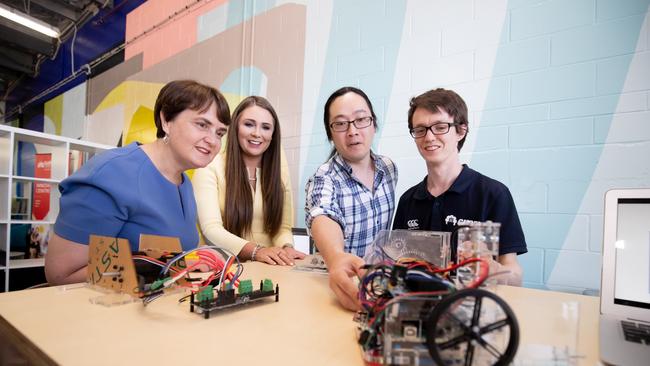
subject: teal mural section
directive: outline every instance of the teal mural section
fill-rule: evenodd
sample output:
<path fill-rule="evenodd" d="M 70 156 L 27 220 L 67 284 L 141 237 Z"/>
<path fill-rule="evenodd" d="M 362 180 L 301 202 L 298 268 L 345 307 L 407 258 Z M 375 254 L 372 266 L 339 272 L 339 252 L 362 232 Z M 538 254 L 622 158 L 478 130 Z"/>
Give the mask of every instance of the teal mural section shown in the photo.
<path fill-rule="evenodd" d="M 247 0 L 232 0 L 228 2 L 228 9 L 227 28 L 237 25 L 250 19 L 256 15 L 275 7 L 276 1 L 274 0 L 257 0 L 253 1 Z"/>
<path fill-rule="evenodd" d="M 266 91 L 267 79 L 266 75 L 257 67 L 242 67 L 235 70 L 228 75 L 220 87 L 221 92 L 244 96 L 257 95 L 264 96 Z"/>
<path fill-rule="evenodd" d="M 253 1 L 247 0 L 231 0 L 198 17 L 197 26 L 197 40 L 200 42 L 216 35 L 232 27 L 240 24 L 248 20 L 261 13 L 273 8 L 276 4 L 276 0 L 257 0 Z"/>
<path fill-rule="evenodd" d="M 392 87 L 405 18 L 406 1 L 376 1 L 370 0 L 356 1 L 338 0 L 333 2 L 330 32 L 323 72 L 323 77 L 318 98 L 313 131 L 309 145 L 306 162 L 301 174 L 299 188 L 305 186 L 306 181 L 325 160 L 331 150 L 331 146 L 327 141 L 323 123 L 323 106 L 331 93 L 342 86 L 353 86 L 361 88 L 370 98 L 377 115 L 379 128 L 375 138 L 375 145 L 380 139 L 388 100 Z M 298 210 L 296 221 L 301 227 L 304 223 L 304 211 Z M 304 205 L 305 191 L 301 188 L 298 203 Z"/>
<path fill-rule="evenodd" d="M 602 228 L 602 216 L 583 215 L 579 209 L 591 184 L 598 164 L 607 164 L 610 159 L 602 154 L 616 108 L 633 111 L 646 109 L 646 95 L 621 94 L 628 74 L 644 76 L 649 73 L 632 63 L 635 56 L 641 65 L 650 58 L 635 52 L 650 1 L 581 0 L 573 1 L 552 0 L 539 2 L 511 0 L 508 7 L 510 13 L 503 27 L 502 44 L 498 48 L 492 75 L 508 78 L 509 88 L 503 89 L 501 77 L 489 89 L 476 138 L 475 150 L 469 159 L 472 167 L 507 184 L 512 190 L 531 252 L 520 258 L 525 273 L 524 284 L 531 287 L 560 287 L 570 289 L 598 288 L 600 265 L 600 235 L 596 232 Z M 627 122 L 626 132 L 612 134 L 620 142 L 648 141 L 649 128 L 642 126 L 639 116 L 631 116 Z M 647 81 L 636 81 L 638 90 L 647 90 Z M 627 180 L 627 184 L 650 184 L 646 182 Z M 501 102 L 509 99 L 509 105 L 504 108 Z M 613 179 L 608 184 L 621 184 Z"/>

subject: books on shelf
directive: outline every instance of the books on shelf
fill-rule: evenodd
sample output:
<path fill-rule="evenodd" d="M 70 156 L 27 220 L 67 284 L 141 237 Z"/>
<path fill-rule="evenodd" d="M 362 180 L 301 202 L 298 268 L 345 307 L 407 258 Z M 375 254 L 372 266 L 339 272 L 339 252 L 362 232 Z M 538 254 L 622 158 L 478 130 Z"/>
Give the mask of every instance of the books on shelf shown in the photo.
<path fill-rule="evenodd" d="M 92 157 L 91 153 L 75 150 L 69 152 L 68 160 L 68 175 L 71 175 L 79 169 L 88 160 Z"/>
<path fill-rule="evenodd" d="M 11 218 L 19 220 L 28 220 L 31 216 L 29 198 L 25 197 L 12 197 L 11 206 Z"/>
<path fill-rule="evenodd" d="M 0 124 L 0 189 L 4 195 L 0 200 L 0 228 L 0 292 L 12 289 L 11 284 L 20 280 L 21 274 L 12 270 L 34 267 L 42 267 L 53 223 L 60 208 L 58 202 L 59 195 L 58 190 L 59 183 L 80 168 L 94 155 L 115 147 L 86 141 L 29 130 L 7 126 Z"/>

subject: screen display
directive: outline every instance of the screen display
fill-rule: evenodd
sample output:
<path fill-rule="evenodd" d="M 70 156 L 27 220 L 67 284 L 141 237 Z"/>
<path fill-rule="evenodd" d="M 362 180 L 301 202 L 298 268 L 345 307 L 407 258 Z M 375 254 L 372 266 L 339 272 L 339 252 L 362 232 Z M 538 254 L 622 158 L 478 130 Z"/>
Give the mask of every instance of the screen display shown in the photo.
<path fill-rule="evenodd" d="M 650 199 L 638 199 L 622 198 L 618 200 L 617 229 L 615 246 L 616 252 L 614 303 L 616 304 L 632 306 L 650 309 Z"/>

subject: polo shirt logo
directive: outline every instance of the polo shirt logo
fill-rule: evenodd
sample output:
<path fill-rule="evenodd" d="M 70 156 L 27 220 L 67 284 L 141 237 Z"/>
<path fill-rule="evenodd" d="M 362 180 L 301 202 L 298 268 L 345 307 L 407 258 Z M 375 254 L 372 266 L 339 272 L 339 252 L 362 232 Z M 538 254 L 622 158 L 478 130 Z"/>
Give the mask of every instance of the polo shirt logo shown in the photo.
<path fill-rule="evenodd" d="M 407 225 L 409 229 L 415 229 L 419 228 L 419 224 L 418 219 L 412 219 L 407 221 Z"/>
<path fill-rule="evenodd" d="M 475 224 L 479 224 L 482 222 L 473 220 L 465 219 L 461 219 L 459 220 L 458 221 L 458 225 L 469 226 Z"/>
<path fill-rule="evenodd" d="M 457 223 L 457 218 L 453 215 L 448 215 L 445 219 L 445 224 L 447 225 L 451 224 L 452 225 L 456 225 Z"/>

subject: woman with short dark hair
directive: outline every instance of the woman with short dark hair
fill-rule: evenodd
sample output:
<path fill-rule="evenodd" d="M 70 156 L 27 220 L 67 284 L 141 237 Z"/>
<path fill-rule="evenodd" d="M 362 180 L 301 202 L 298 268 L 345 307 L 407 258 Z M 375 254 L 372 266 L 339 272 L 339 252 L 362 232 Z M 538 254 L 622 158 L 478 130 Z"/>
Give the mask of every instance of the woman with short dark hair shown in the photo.
<path fill-rule="evenodd" d="M 178 237 L 184 250 L 197 247 L 199 239 L 196 223 L 196 206 L 192 185 L 184 171 L 206 166 L 220 150 L 221 140 L 230 122 L 229 108 L 223 95 L 217 89 L 189 80 L 169 82 L 161 89 L 154 108 L 158 139 L 152 143 L 142 144 L 135 142 L 126 146 L 107 151 L 91 159 L 80 170 L 60 183 L 60 210 L 49 245 L 45 263 L 45 274 L 50 285 L 80 282 L 86 280 L 89 235 L 97 235 L 129 239 L 132 250 L 138 250 L 140 234 L 145 234 Z"/>

